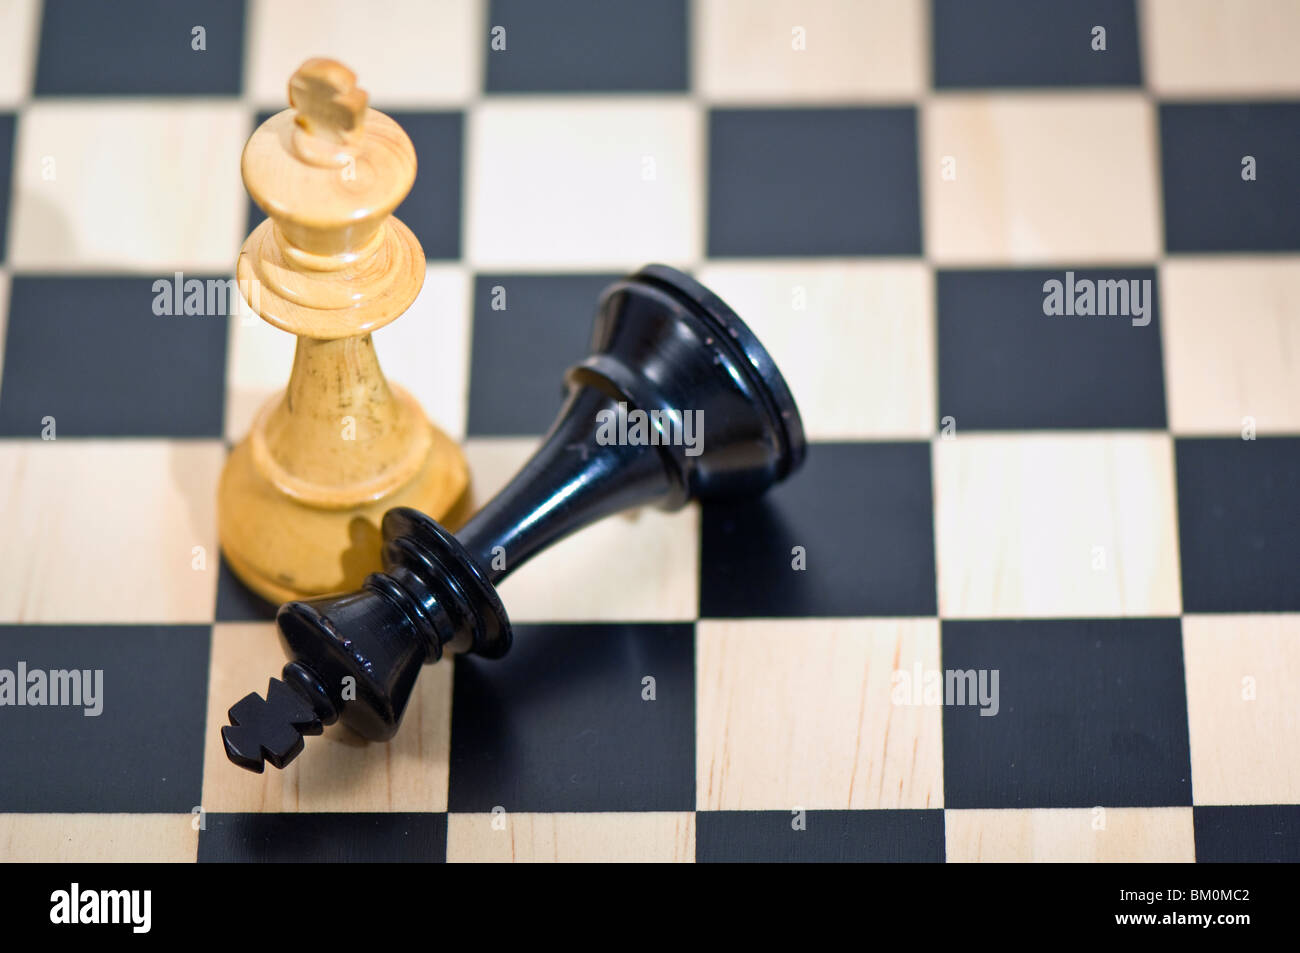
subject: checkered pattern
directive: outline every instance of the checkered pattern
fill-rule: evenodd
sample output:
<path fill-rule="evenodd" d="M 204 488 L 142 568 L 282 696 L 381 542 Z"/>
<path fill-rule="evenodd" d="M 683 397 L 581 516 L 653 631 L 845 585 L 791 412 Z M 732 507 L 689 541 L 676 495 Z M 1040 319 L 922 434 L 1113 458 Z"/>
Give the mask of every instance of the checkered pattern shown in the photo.
<path fill-rule="evenodd" d="M 1121 0 L 1076 4 L 973 0 L 392 1 L 384 17 L 351 0 L 0 1 L 0 526 L 0 667 L 105 669 L 105 710 L 0 708 L 0 858 L 405 859 L 1300 860 L 1300 114 L 1299 7 L 1289 0 Z M 425 669 L 397 740 L 368 746 L 331 731 L 287 770 L 254 777 L 227 764 L 217 735 L 227 707 L 283 664 L 268 608 L 244 591 L 217 556 L 214 491 L 225 452 L 289 372 L 293 339 L 255 319 L 154 316 L 155 279 L 226 277 L 253 219 L 239 180 L 239 153 L 259 114 L 282 107 L 287 77 L 306 55 L 336 56 L 413 137 L 421 171 L 402 216 L 429 254 L 427 283 L 410 313 L 375 336 L 382 362 L 466 448 L 480 501 L 506 481 L 558 408 L 561 370 L 584 355 L 595 296 L 611 277 L 653 260 L 688 268 L 737 308 L 785 370 L 813 442 L 805 469 L 762 501 L 613 518 L 557 545 L 503 585 L 518 640 L 503 662 L 461 658 Z M 1043 316 L 1043 282 L 1065 274 L 1153 282 L 1152 321 Z M 1000 711 L 893 703 L 895 671 L 997 669 Z"/>

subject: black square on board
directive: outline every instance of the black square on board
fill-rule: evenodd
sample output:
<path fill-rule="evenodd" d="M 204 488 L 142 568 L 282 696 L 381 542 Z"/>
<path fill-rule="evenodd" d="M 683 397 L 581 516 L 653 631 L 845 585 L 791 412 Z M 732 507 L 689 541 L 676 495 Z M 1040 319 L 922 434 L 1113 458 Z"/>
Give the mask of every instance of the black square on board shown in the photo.
<path fill-rule="evenodd" d="M 172 298 L 173 274 L 156 279 L 128 277 L 15 276 L 11 289 L 3 374 L 0 378 L 0 436 L 40 437 L 45 417 L 54 417 L 56 436 L 221 437 L 228 314 L 238 309 L 237 301 L 227 301 L 224 312 L 200 315 L 155 314 L 154 306 L 159 294 Z M 186 276 L 183 280 L 215 281 L 229 289 L 230 276 Z M 154 291 L 155 280 L 166 282 L 165 290 Z M 209 300 L 218 307 L 220 298 L 215 292 Z"/>
<path fill-rule="evenodd" d="M 1300 863 L 1300 805 L 1233 805 L 1229 806 L 1196 806 L 1193 812 L 1197 863 L 1232 862 L 1246 863 L 1275 862 Z"/>
<path fill-rule="evenodd" d="M 1090 0 L 1086 3 L 1044 3 L 1039 0 L 933 0 L 933 60 L 936 87 L 984 87 L 1137 86 L 1142 83 L 1135 0 Z M 1104 36 L 1095 32 L 1096 27 L 1104 28 Z M 1093 49 L 1104 39 L 1104 49 Z"/>
<path fill-rule="evenodd" d="M 741 811 L 701 812 L 696 813 L 696 858 L 698 862 L 817 862 L 821 863 L 874 862 L 943 862 L 945 857 L 945 822 L 942 810 L 872 810 L 864 811 L 806 811 L 803 830 L 794 828 L 795 816 L 789 812 Z"/>
<path fill-rule="evenodd" d="M 36 671 L 43 672 L 46 705 L 17 707 L 9 700 L 0 717 L 0 747 L 4 760 L 4 782 L 0 787 L 0 812 L 77 813 L 188 813 L 200 803 L 211 628 L 197 625 L 2 625 L 0 633 L 0 678 L 18 689 L 20 663 L 26 669 L 27 700 L 35 699 Z M 60 683 L 59 701 L 76 701 L 71 674 L 74 669 L 81 703 L 53 705 L 52 679 Z M 94 697 L 87 707 L 86 687 Z"/>
<path fill-rule="evenodd" d="M 237 95 L 241 92 L 245 16 L 244 3 L 237 0 L 189 0 L 184 4 L 166 0 L 49 0 L 44 4 L 35 85 L 36 95 Z"/>
<path fill-rule="evenodd" d="M 732 503 L 707 503 L 702 509 L 701 616 L 714 618 L 877 616 L 924 616 L 937 614 L 930 452 L 928 442 L 909 443 L 818 443 L 811 446 L 802 469 L 758 499 Z"/>
<path fill-rule="evenodd" d="M 1157 286 L 1154 269 L 1058 270 L 941 270 L 937 275 L 939 416 L 954 418 L 957 430 L 1165 428 L 1166 415 Z M 1084 310 L 1111 312 L 1107 316 L 1079 314 L 1076 304 Z M 1138 301 L 1146 312 L 1138 314 Z"/>
<path fill-rule="evenodd" d="M 1183 605 L 1186 612 L 1288 612 L 1300 610 L 1300 437 L 1265 437 L 1254 440 L 1204 438 L 1175 440 Z"/>
<path fill-rule="evenodd" d="M 913 107 L 856 108 L 717 109 L 709 116 L 708 256 L 919 255 L 921 250 L 917 154 L 916 112 Z"/>
<path fill-rule="evenodd" d="M 233 573 L 223 554 L 220 559 L 215 616 L 217 622 L 249 622 L 274 621 L 278 607 L 251 590 Z"/>
<path fill-rule="evenodd" d="M 1159 110 L 1166 246 L 1170 252 L 1294 251 L 1300 248 L 1300 216 L 1296 215 L 1297 196 L 1300 192 L 1300 102 L 1258 103 L 1163 103 Z M 1253 180 L 1242 176 L 1251 174 L 1249 158 L 1253 160 Z"/>
<path fill-rule="evenodd" d="M 565 371 L 588 356 L 594 318 L 600 293 L 620 275 L 478 275 L 475 279 L 467 430 L 470 436 L 539 436 L 549 428 L 562 404 Z"/>
<path fill-rule="evenodd" d="M 446 862 L 446 815 L 442 813 L 394 813 L 352 813 L 208 814 L 199 835 L 198 858 L 199 862 L 275 863 L 370 862 Z"/>
<path fill-rule="evenodd" d="M 1190 758 L 1180 621 L 1176 619 L 1112 619 L 1108 620 L 1012 620 L 942 621 L 942 667 L 947 672 L 983 674 L 983 704 L 945 704 L 943 709 L 944 807 L 956 809 L 1182 806 L 1191 805 Z"/>
<path fill-rule="evenodd" d="M 427 260 L 458 259 L 460 254 L 462 203 L 462 166 L 464 117 L 462 112 L 390 112 L 390 116 L 403 128 L 411 140 L 417 155 L 417 175 L 410 193 L 393 214 L 409 227 L 420 242 Z"/>
<path fill-rule="evenodd" d="M 695 808 L 695 736 L 694 627 L 690 624 L 608 624 L 516 625 L 514 648 L 504 659 L 493 662 L 461 655 L 455 663 L 448 809 L 453 812 L 489 812 L 498 805 L 510 812 L 606 812 L 689 811 Z"/>
<path fill-rule="evenodd" d="M 486 91 L 492 93 L 685 91 L 688 86 L 687 0 L 658 0 L 654 4 L 630 0 L 550 0 L 543 4 L 528 0 L 491 0 L 486 57 Z"/>

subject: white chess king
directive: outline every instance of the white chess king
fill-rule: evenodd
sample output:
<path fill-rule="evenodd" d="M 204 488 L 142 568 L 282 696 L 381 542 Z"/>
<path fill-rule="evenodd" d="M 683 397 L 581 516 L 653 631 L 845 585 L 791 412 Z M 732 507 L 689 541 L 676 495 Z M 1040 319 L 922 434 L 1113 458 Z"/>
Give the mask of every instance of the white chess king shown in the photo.
<path fill-rule="evenodd" d="M 277 603 L 352 588 L 380 566 L 380 518 L 392 506 L 412 506 L 446 521 L 464 497 L 469 475 L 461 448 L 428 420 L 411 395 L 385 381 L 370 336 L 405 312 L 420 292 L 425 274 L 424 252 L 409 228 L 391 215 L 415 181 L 416 156 L 409 138 L 391 118 L 369 107 L 350 70 L 332 60 L 314 59 L 302 64 L 289 83 L 290 108 L 270 118 L 253 133 L 242 155 L 242 176 L 249 194 L 270 216 L 246 240 L 236 264 L 240 288 L 251 288 L 250 305 L 264 320 L 299 337 L 289 385 L 261 409 L 247 438 L 235 447 L 223 470 L 218 497 L 219 533 L 228 564 L 248 586 Z"/>

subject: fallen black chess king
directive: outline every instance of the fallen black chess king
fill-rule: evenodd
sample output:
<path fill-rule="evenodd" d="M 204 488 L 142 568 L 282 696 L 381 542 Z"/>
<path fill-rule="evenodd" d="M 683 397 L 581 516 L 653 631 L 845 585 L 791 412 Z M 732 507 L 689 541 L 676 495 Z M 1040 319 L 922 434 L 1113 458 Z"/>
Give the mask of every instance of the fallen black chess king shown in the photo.
<path fill-rule="evenodd" d="M 265 760 L 281 769 L 304 749 L 303 737 L 339 720 L 367 739 L 385 741 L 396 733 L 421 665 L 439 660 L 446 650 L 499 658 L 511 648 L 512 628 L 494 585 L 545 547 L 584 526 L 626 508 L 648 504 L 675 511 L 693 499 L 716 500 L 757 495 L 798 468 L 806 448 L 800 415 L 782 376 L 761 344 L 731 309 L 708 289 L 674 269 L 653 264 L 611 286 L 600 299 L 590 357 L 567 372 L 568 398 L 540 448 L 514 479 L 454 536 L 429 517 L 408 507 L 390 510 L 382 520 L 384 572 L 372 573 L 358 592 L 284 604 L 276 616 L 281 638 L 292 659 L 269 684 L 266 698 L 250 693 L 229 710 L 230 726 L 221 729 L 226 752 L 233 763 L 260 773 Z M 620 403 L 643 411 L 660 425 L 688 411 L 699 412 L 704 435 L 691 454 L 678 442 L 597 440 L 597 415 L 606 418 Z"/>

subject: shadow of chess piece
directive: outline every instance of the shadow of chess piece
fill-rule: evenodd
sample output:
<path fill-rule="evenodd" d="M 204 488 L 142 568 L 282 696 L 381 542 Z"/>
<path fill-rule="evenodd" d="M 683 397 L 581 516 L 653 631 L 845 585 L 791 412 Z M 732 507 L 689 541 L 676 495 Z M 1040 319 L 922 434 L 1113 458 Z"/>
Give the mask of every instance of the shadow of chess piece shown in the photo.
<path fill-rule="evenodd" d="M 384 572 L 371 574 L 356 592 L 282 605 L 276 617 L 282 641 L 292 659 L 269 685 L 266 699 L 251 693 L 230 709 L 231 725 L 221 731 L 229 759 L 259 772 L 267 761 L 282 768 L 303 749 L 303 737 L 339 720 L 370 740 L 387 740 L 396 732 L 421 666 L 453 650 L 497 658 L 507 653 L 514 635 L 495 585 L 550 544 L 596 520 L 641 504 L 676 510 L 693 500 L 731 500 L 759 494 L 797 469 L 806 453 L 803 427 L 793 398 L 769 355 L 741 320 L 709 290 L 672 268 L 650 266 L 610 287 L 601 298 L 590 356 L 567 372 L 568 395 L 555 423 L 532 458 L 455 536 L 427 515 L 407 506 L 390 510 L 382 520 Z"/>
<path fill-rule="evenodd" d="M 369 335 L 403 314 L 419 294 L 425 275 L 424 253 L 411 231 L 391 214 L 413 185 L 417 160 L 410 140 L 392 118 L 367 107 L 367 98 L 348 69 L 330 59 L 306 61 L 290 80 L 290 108 L 270 118 L 255 131 L 243 151 L 242 174 L 248 192 L 270 217 L 250 234 L 237 260 L 237 280 L 252 309 L 274 326 L 299 336 L 288 388 L 262 408 L 247 438 L 235 447 L 223 471 L 217 500 L 220 539 L 231 569 L 254 591 L 276 603 L 357 587 L 380 563 L 382 513 L 394 506 L 413 506 L 442 519 L 452 512 L 467 487 L 468 473 L 462 450 L 427 418 L 412 396 L 385 381 Z M 357 519 L 369 524 L 370 532 L 358 531 Z"/>

